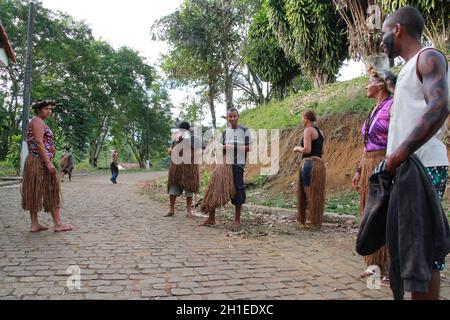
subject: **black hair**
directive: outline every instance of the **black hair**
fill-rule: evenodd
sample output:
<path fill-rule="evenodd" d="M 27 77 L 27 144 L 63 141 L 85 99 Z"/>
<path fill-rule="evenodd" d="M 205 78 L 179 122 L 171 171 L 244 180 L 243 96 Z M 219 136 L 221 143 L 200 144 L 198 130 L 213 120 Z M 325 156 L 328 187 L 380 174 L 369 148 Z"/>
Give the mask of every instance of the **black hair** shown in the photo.
<path fill-rule="evenodd" d="M 37 111 L 47 106 L 54 106 L 54 108 L 57 104 L 55 100 L 54 100 L 41 99 L 34 102 L 33 103 L 31 107 L 34 109 L 35 113 L 39 112 Z"/>
<path fill-rule="evenodd" d="M 181 123 L 180 123 L 178 127 L 179 129 L 183 129 L 189 131 L 190 129 L 190 124 L 187 122 L 183 122 Z"/>
<path fill-rule="evenodd" d="M 227 110 L 227 114 L 234 113 L 236 113 L 239 117 L 239 113 L 237 109 L 233 107 Z"/>
<path fill-rule="evenodd" d="M 423 16 L 418 9 L 411 6 L 407 6 L 400 8 L 396 11 L 390 15 L 389 15 L 387 20 L 389 25 L 394 26 L 392 25 L 399 24 L 404 26 L 407 33 L 412 36 L 420 40 L 422 36 L 424 28 L 425 22 Z"/>

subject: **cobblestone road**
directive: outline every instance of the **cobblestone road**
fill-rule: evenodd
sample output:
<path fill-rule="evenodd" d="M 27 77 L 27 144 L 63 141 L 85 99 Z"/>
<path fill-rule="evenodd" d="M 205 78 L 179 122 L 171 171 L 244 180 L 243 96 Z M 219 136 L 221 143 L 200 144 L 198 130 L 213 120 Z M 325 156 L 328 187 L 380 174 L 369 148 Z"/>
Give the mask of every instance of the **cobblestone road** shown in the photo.
<path fill-rule="evenodd" d="M 0 188 L 0 299 L 246 299 L 391 299 L 390 289 L 383 287 L 378 290 L 368 290 L 365 282 L 357 277 L 364 268 L 360 258 L 354 254 L 354 236 L 345 233 L 329 234 L 306 232 L 298 236 L 278 237 L 260 240 L 231 237 L 222 229 L 198 227 L 195 221 L 186 218 L 181 214 L 172 219 L 162 218 L 167 209 L 147 197 L 139 186 L 143 181 L 159 177 L 157 173 L 121 174 L 118 185 L 112 186 L 107 175 L 98 175 L 76 178 L 74 182 L 63 184 L 63 219 L 75 227 L 75 231 L 64 234 L 57 234 L 50 231 L 37 234 L 29 234 L 29 215 L 20 209 L 20 195 L 18 186 Z M 71 266 L 78 266 L 81 271 L 81 288 L 72 291 L 67 288 L 67 269 Z M 450 299 L 449 279 L 442 279 L 442 298 Z M 51 226 L 51 220 L 48 215 L 40 213 L 41 222 Z"/>

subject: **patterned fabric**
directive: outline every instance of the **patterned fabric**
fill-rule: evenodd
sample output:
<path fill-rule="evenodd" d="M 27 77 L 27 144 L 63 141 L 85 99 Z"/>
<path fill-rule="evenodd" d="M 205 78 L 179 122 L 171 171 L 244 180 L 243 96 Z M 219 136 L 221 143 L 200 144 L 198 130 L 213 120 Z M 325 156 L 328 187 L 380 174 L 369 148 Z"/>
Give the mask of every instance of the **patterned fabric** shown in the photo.
<path fill-rule="evenodd" d="M 51 161 L 53 160 L 56 154 L 56 150 L 54 144 L 54 137 L 53 133 L 50 128 L 46 125 L 45 124 L 44 131 L 43 142 L 46 153 L 50 160 Z M 34 134 L 31 128 L 31 126 L 28 130 L 27 135 L 27 139 L 28 149 L 30 154 L 37 158 L 40 157 L 38 150 L 37 144 L 35 140 Z"/>
<path fill-rule="evenodd" d="M 368 152 L 384 150 L 387 148 L 389 126 L 390 124 L 390 110 L 393 103 L 393 97 L 390 97 L 385 100 L 373 111 L 364 124 L 362 128 L 363 139 L 366 135 L 366 129 L 368 125 L 369 127 L 367 141 L 365 144 L 365 151 Z"/>
<path fill-rule="evenodd" d="M 442 202 L 444 196 L 448 179 L 448 171 L 449 167 L 445 166 L 441 166 L 439 167 L 428 167 L 426 168 L 429 175 L 431 179 L 433 184 L 437 191 Z"/>
<path fill-rule="evenodd" d="M 426 169 L 430 177 L 435 188 L 438 193 L 441 200 L 442 201 L 444 197 L 446 186 L 448 179 L 448 171 L 449 167 L 445 166 L 438 167 L 427 167 Z M 433 270 L 440 271 L 444 271 L 445 267 L 445 259 L 434 262 L 433 266 Z"/>

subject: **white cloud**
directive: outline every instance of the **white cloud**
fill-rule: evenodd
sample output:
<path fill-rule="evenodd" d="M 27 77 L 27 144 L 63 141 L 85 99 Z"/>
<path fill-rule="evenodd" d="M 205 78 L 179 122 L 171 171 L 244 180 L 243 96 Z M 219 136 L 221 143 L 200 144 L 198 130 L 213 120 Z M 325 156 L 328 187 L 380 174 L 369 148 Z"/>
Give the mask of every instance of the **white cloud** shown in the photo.
<path fill-rule="evenodd" d="M 91 27 L 96 38 L 100 38 L 110 43 L 113 47 L 118 48 L 122 46 L 129 46 L 139 51 L 143 56 L 147 58 L 149 63 L 156 63 L 160 53 L 164 52 L 167 48 L 166 44 L 158 42 L 151 41 L 150 34 L 150 28 L 156 20 L 175 11 L 181 3 L 181 0 L 150 1 L 134 0 L 79 0 L 75 1 L 69 0 L 42 0 L 44 7 L 54 10 L 59 10 L 68 14 L 79 20 L 83 20 Z"/>

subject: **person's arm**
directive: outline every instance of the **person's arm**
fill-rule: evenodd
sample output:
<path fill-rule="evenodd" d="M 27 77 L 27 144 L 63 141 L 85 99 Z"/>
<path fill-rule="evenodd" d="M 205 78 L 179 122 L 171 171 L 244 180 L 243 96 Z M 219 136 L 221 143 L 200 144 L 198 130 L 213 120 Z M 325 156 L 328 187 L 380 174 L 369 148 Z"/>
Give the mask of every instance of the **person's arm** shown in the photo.
<path fill-rule="evenodd" d="M 38 118 L 34 118 L 31 122 L 30 125 L 33 132 L 37 147 L 38 152 L 46 167 L 50 174 L 54 175 L 56 174 L 56 170 L 53 164 L 47 154 L 45 148 L 43 140 L 44 136 L 45 126 L 44 121 Z"/>
<path fill-rule="evenodd" d="M 446 121 L 449 114 L 449 92 L 447 76 L 447 63 L 443 55 L 435 50 L 426 50 L 419 56 L 418 67 L 418 72 L 422 79 L 424 96 L 427 104 L 427 110 L 413 130 L 409 137 L 387 158 L 386 170 L 393 175 L 398 167 L 411 155 L 424 145 L 426 142 L 438 132 Z"/>
<path fill-rule="evenodd" d="M 361 178 L 361 171 L 363 158 L 362 157 L 357 168 L 354 176 L 352 180 L 352 186 L 355 190 L 359 190 L 360 189 L 359 182 Z"/>
<path fill-rule="evenodd" d="M 312 132 L 310 129 L 306 129 L 304 133 L 304 138 L 303 136 L 304 142 L 304 147 L 298 146 L 293 150 L 296 152 L 307 154 L 311 153 L 312 145 Z"/>
<path fill-rule="evenodd" d="M 252 138 L 249 131 L 248 130 L 245 134 L 244 140 L 245 142 L 243 146 L 241 146 L 241 149 L 246 153 L 248 153 L 252 151 L 252 142 L 253 144 Z"/>

